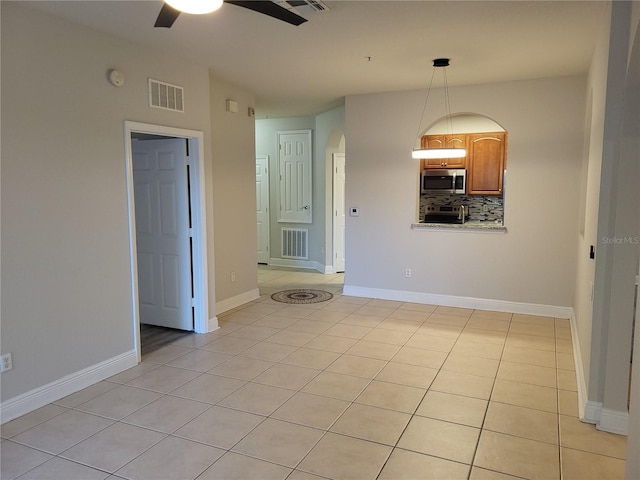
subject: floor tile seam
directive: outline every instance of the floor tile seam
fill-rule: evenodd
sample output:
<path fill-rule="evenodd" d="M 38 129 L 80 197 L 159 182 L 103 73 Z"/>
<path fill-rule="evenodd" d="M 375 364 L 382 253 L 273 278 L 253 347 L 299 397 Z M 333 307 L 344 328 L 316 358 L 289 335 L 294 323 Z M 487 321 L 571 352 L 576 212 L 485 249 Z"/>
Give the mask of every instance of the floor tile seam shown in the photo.
<path fill-rule="evenodd" d="M 218 462 L 222 460 L 225 455 L 231 453 L 229 454 L 239 455 L 247 458 L 256 460 L 270 464 L 288 469 L 290 471 L 285 478 L 287 478 L 296 470 L 293 467 L 275 462 L 273 460 L 269 460 L 259 457 L 237 451 L 229 449 L 222 455 L 193 480 L 198 480 L 199 476 Z"/>
<path fill-rule="evenodd" d="M 326 370 L 310 369 L 308 370 L 318 370 L 318 372 L 309 380 L 300 387 L 296 389 L 287 387 L 284 387 L 280 385 L 269 384 L 267 383 L 262 383 L 255 381 L 259 376 L 266 372 L 266 371 L 259 374 L 251 380 L 246 383 L 252 383 L 260 385 L 276 387 L 277 388 L 282 388 L 288 390 L 295 391 L 296 393 L 301 392 L 303 388 L 304 388 Z M 301 367 L 293 366 L 299 368 L 307 368 L 305 367 Z M 281 365 L 287 365 L 286 363 Z"/>
<path fill-rule="evenodd" d="M 23 472 L 22 472 L 16 477 L 12 477 L 16 480 L 18 480 L 25 475 L 30 472 L 40 467 L 46 463 L 47 462 L 57 457 L 58 456 L 47 453 L 50 457 L 45 459 L 41 462 L 31 467 L 27 470 Z M 42 452 L 38 450 L 39 453 L 44 453 Z M 18 444 L 16 445 L 20 445 L 22 444 Z"/>
<path fill-rule="evenodd" d="M 586 453 L 610 459 L 617 460 L 624 462 L 625 462 L 627 457 L 620 457 L 608 454 L 601 453 L 592 451 L 593 450 L 587 450 L 579 448 L 560 445 L 560 450 L 564 449 L 569 450 Z"/>
<path fill-rule="evenodd" d="M 102 418 L 113 421 L 118 423 L 130 416 L 138 412 L 144 408 L 161 399 L 167 396 L 171 396 L 179 398 L 183 398 L 187 400 L 197 401 L 204 404 L 211 405 L 204 402 L 188 398 L 180 397 L 174 395 L 170 395 L 171 392 L 166 392 L 162 393 L 160 392 L 152 391 L 154 393 L 160 393 L 159 397 L 146 403 L 143 405 L 128 413 L 124 416 L 120 418 L 116 418 L 110 417 L 93 412 L 88 411 L 79 409 L 80 405 L 77 406 L 77 407 L 70 409 L 78 412 Z M 154 430 L 144 427 L 139 427 L 149 430 Z M 140 388 L 140 390 L 150 391 L 152 390 L 147 390 Z"/>
<path fill-rule="evenodd" d="M 395 410 L 392 408 L 378 405 L 374 405 L 368 404 L 358 400 L 361 394 L 353 400 L 352 404 L 355 404 L 379 409 L 391 412 L 404 414 L 412 417 L 417 414 L 417 410 L 422 402 L 428 390 L 422 388 L 416 387 L 410 387 L 415 388 L 422 390 L 426 390 L 420 400 L 416 405 L 412 412 L 403 411 L 399 410 Z M 387 381 L 376 380 L 377 382 L 384 383 L 392 383 Z M 422 414 L 417 416 L 423 416 Z M 392 384 L 395 385 L 400 385 L 398 384 Z"/>
<path fill-rule="evenodd" d="M 251 456 L 234 450 L 232 449 L 234 448 L 261 425 L 267 421 L 270 417 L 258 414 L 232 408 L 233 407 L 227 407 L 219 406 L 219 408 L 223 408 L 242 413 L 248 413 L 255 416 L 262 417 L 262 420 L 254 426 L 237 441 L 229 447 L 224 447 L 182 435 L 180 435 L 175 432 L 169 435 L 171 437 L 180 439 L 223 450 L 227 453 L 230 452 L 247 456 Z M 225 455 L 223 454 L 216 461 L 216 462 Z"/>
<path fill-rule="evenodd" d="M 458 421 L 446 420 L 440 418 L 427 415 L 416 412 L 411 417 L 418 417 L 426 419 L 434 420 L 464 427 L 472 428 L 477 430 L 481 432 L 483 428 L 475 425 L 470 425 L 466 423 L 462 423 Z M 432 392 L 443 393 L 445 392 L 441 392 L 434 391 Z M 475 398 L 473 397 L 464 397 L 467 398 Z M 451 395 L 458 395 L 456 394 L 448 394 Z M 485 411 L 486 414 L 486 408 Z M 477 399 L 480 400 L 482 399 Z"/>
<path fill-rule="evenodd" d="M 164 436 L 160 439 L 141 452 L 133 458 L 128 461 L 123 465 L 112 471 L 106 470 L 84 462 L 64 456 L 64 453 L 76 447 L 78 444 L 75 445 L 57 455 L 59 458 L 92 468 L 101 471 L 111 474 L 113 474 L 127 465 L 142 455 L 147 452 L 152 448 L 157 445 L 172 435 L 161 432 L 159 432 L 143 427 L 138 427 L 146 430 L 150 430 L 156 433 L 162 433 Z M 101 432 L 97 432 L 90 437 L 88 437 L 85 441 L 92 437 L 96 435 Z M 120 421 L 115 423 L 121 423 Z"/>
<path fill-rule="evenodd" d="M 497 359 L 499 363 L 498 369 L 496 372 L 496 376 L 493 378 L 490 391 L 486 400 L 487 404 L 483 414 L 479 429 L 480 431 L 477 438 L 472 457 L 471 465 L 475 465 L 476 457 L 477 457 L 480 440 L 485 429 L 485 425 L 489 409 L 489 405 L 493 396 L 495 388 L 496 383 L 498 379 L 497 375 L 498 375 L 500 364 L 504 355 L 504 351 L 506 347 L 506 341 L 501 350 L 499 358 Z"/>
<path fill-rule="evenodd" d="M 460 465 L 464 465 L 469 467 L 469 474 L 471 469 L 474 465 L 473 463 L 468 463 L 462 462 L 458 460 L 453 459 L 431 453 L 427 453 L 417 450 L 410 449 L 410 448 L 395 446 L 392 451 L 399 450 L 407 452 L 413 453 L 446 461 L 455 463 Z"/>
<path fill-rule="evenodd" d="M 500 474 L 501 475 L 505 475 L 524 480 L 531 480 L 527 477 L 524 477 L 514 473 L 508 473 L 484 466 L 480 466 L 478 465 L 472 464 L 470 469 L 476 468 Z"/>
<path fill-rule="evenodd" d="M 544 446 L 556 447 L 558 450 L 562 447 L 560 444 L 556 444 L 520 436 L 514 434 L 496 431 L 487 429 L 483 427 L 481 433 L 488 432 L 505 436 L 516 439 L 531 441 Z"/>
<path fill-rule="evenodd" d="M 222 377 L 227 378 L 235 380 L 243 381 L 243 384 L 239 386 L 232 391 L 227 395 L 219 399 L 214 403 L 210 403 L 202 400 L 200 400 L 190 397 L 179 395 L 175 391 L 167 392 L 166 395 L 178 398 L 195 401 L 213 406 L 218 406 L 219 402 L 221 402 L 241 388 L 245 386 L 249 382 L 245 380 L 237 379 L 229 377 Z M 229 407 L 224 407 L 227 408 Z"/>
<path fill-rule="evenodd" d="M 107 474 L 107 478 L 115 473 L 104 469 L 88 464 L 75 460 L 64 457 L 60 455 L 56 455 L 51 458 L 46 460 L 42 463 L 32 468 L 27 471 L 22 473 L 17 477 L 15 477 L 15 480 L 18 480 L 37 468 L 42 466 L 46 463 L 56 458 L 70 462 L 80 466 L 87 467 L 100 472 Z"/>
<path fill-rule="evenodd" d="M 469 317 L 470 318 L 473 313 L 474 309 L 471 309 L 471 313 L 468 314 L 470 315 L 467 315 L 463 313 L 455 313 L 441 312 L 437 312 L 437 308 L 440 307 L 451 308 L 462 308 L 460 307 L 450 307 L 442 305 L 437 305 L 437 307 L 432 313 L 449 316 L 466 317 L 468 321 Z"/>
<path fill-rule="evenodd" d="M 165 366 L 179 369 L 197 373 L 204 374 L 212 374 L 211 371 L 221 365 L 236 357 L 236 355 L 224 354 L 225 355 L 231 355 L 231 358 L 224 359 L 206 370 L 198 370 L 191 368 L 186 367 L 167 364 Z M 217 353 L 221 352 L 214 352 L 206 350 L 202 350 L 206 352 Z M 217 375 L 216 373 L 212 375 Z M 196 378 L 198 377 L 194 377 L 194 379 Z M 242 357 L 245 358 L 247 357 Z"/>
<path fill-rule="evenodd" d="M 377 440 L 373 440 L 369 438 L 360 437 L 355 434 L 351 434 L 343 432 L 333 430 L 329 429 L 326 433 L 337 435 L 357 440 L 363 441 L 390 448 L 392 451 L 397 444 L 404 433 L 411 419 L 408 419 L 407 423 L 398 437 L 393 444 L 385 443 L 381 441 Z M 338 422 L 336 420 L 331 428 Z"/>
<path fill-rule="evenodd" d="M 49 451 L 43 449 L 38 447 L 15 439 L 7 440 L 20 445 L 54 456 L 58 456 L 68 450 L 74 447 L 88 439 L 112 426 L 119 421 L 109 418 L 84 412 L 79 412 L 89 415 L 97 417 L 108 420 L 112 422 L 107 425 L 101 428 L 95 432 L 83 438 L 77 442 L 60 452 L 56 453 Z"/>
<path fill-rule="evenodd" d="M 553 415 L 558 415 L 558 411 L 551 411 L 538 408 L 510 403 L 504 401 L 494 400 L 490 398 L 488 401 L 489 402 L 497 403 L 514 407 L 518 407 L 538 412 L 547 413 Z"/>
<path fill-rule="evenodd" d="M 551 367 L 550 367 L 546 365 L 541 365 L 539 364 L 517 359 L 506 359 L 508 360 L 503 360 L 504 362 L 509 363 L 513 363 L 535 367 L 537 366 L 540 367 L 548 368 L 552 368 L 557 370 L 557 366 Z"/>
<path fill-rule="evenodd" d="M 184 371 L 189 372 L 197 373 L 197 375 L 185 381 L 174 387 L 169 390 L 155 390 L 151 388 L 137 385 L 133 385 L 128 382 L 120 386 L 123 386 L 137 389 L 160 394 L 163 395 L 171 393 L 203 375 L 211 375 L 206 372 L 201 372 L 184 368 L 165 365 L 169 368 L 173 368 Z M 145 374 L 150 373 L 151 372 L 145 372 Z M 129 381 L 136 380 L 133 379 Z"/>
<path fill-rule="evenodd" d="M 118 386 L 123 386 L 130 382 L 135 380 L 146 374 L 151 372 L 155 370 L 162 365 L 155 364 L 148 362 L 142 361 L 136 366 L 138 366 L 144 363 L 147 365 L 153 365 L 154 367 L 152 369 L 139 374 L 132 378 L 128 379 L 125 383 L 121 383 L 108 379 L 102 380 L 103 382 L 107 382 L 112 383 Z M 56 402 L 62 400 L 67 397 L 63 398 L 51 403 L 60 406 L 65 406 Z M 103 392 L 99 395 L 101 395 L 107 392 Z M 96 398 L 95 396 L 90 399 Z M 115 376 L 119 374 L 113 375 Z M 136 367 L 131 367 L 134 368 Z M 125 372 L 120 372 L 123 373 Z M 87 402 L 82 402 L 85 403 Z"/>
<path fill-rule="evenodd" d="M 504 362 L 504 364 L 508 364 L 525 365 L 536 368 L 540 368 L 545 369 L 556 371 L 558 367 L 549 367 L 537 365 L 526 362 L 517 362 L 510 360 L 502 360 L 501 358 L 500 362 L 501 366 Z M 502 354 L 501 357 L 503 356 Z M 527 382 L 522 382 L 525 383 Z"/>
<path fill-rule="evenodd" d="M 46 461 L 59 455 L 35 446 L 13 439 L 4 439 L 4 442 L 7 442 L 18 446 L 27 448 L 36 452 L 46 454 L 52 457 L 44 461 Z"/>
<path fill-rule="evenodd" d="M 68 407 L 61 405 L 57 404 L 55 405 L 61 408 L 64 408 L 65 410 L 56 414 L 29 427 L 24 430 L 20 431 L 19 432 L 9 436 L 1 435 L 0 436 L 2 440 L 10 440 L 15 437 L 31 429 L 41 425 L 53 419 L 74 409 L 73 407 Z M 22 417 L 17 417 L 20 418 Z M 6 422 L 9 423 L 11 422 Z"/>
<path fill-rule="evenodd" d="M 446 362 L 449 358 L 453 349 L 457 343 L 459 339 L 456 339 L 453 344 L 451 348 L 448 352 L 442 352 L 447 354 L 440 367 L 433 370 L 437 370 L 433 378 L 426 389 L 420 401 L 417 405 L 415 409 L 405 427 L 399 437 L 394 446 L 396 448 L 401 439 L 406 431 L 406 430 L 416 416 L 421 416 L 417 414 L 418 409 L 423 402 L 427 394 L 431 390 L 433 383 L 438 377 L 443 370 L 442 368 Z M 478 439 L 476 442 L 476 444 L 472 458 L 472 462 L 475 457 L 476 452 L 481 432 L 481 429 L 479 429 Z M 414 336 L 412 335 L 405 344 Z M 485 417 L 486 415 L 486 408 L 485 410 Z M 483 424 L 484 422 L 484 416 L 483 418 Z M 454 423 L 452 422 L 446 422 L 449 423 Z M 493 384 L 492 389 L 493 391 Z M 494 381 L 495 384 L 495 378 Z"/>
<path fill-rule="evenodd" d="M 537 441 L 537 442 L 546 444 L 559 447 L 560 443 L 559 436 L 556 441 L 557 442 L 552 442 L 544 440 L 541 440 L 537 438 L 533 438 L 529 436 L 520 435 L 513 432 L 507 432 L 500 430 L 483 426 L 482 431 L 486 431 L 496 433 L 507 435 L 518 438 Z"/>
<path fill-rule="evenodd" d="M 188 400 L 200 403 L 206 406 L 206 409 L 202 412 L 194 417 L 187 420 L 179 426 L 175 428 L 170 432 L 155 429 L 151 427 L 138 424 L 125 420 L 130 416 L 136 413 L 144 407 L 117 421 L 116 423 L 119 423 L 123 425 L 135 427 L 149 431 L 162 434 L 167 436 L 175 434 L 178 430 L 182 428 L 192 421 L 199 417 L 216 405 L 196 400 L 179 397 L 168 394 L 160 398 L 167 397 L 171 397 L 181 399 Z M 148 406 L 152 404 L 147 404 Z"/>
<path fill-rule="evenodd" d="M 147 449 L 142 453 L 138 455 L 125 464 L 120 467 L 114 472 L 108 472 L 112 474 L 112 475 L 126 479 L 131 477 L 121 476 L 118 472 L 125 468 L 133 462 L 139 459 L 143 455 L 163 441 L 167 440 L 167 438 L 174 438 L 214 448 L 218 450 L 224 450 L 226 449 L 217 447 L 201 442 L 172 435 L 167 435 L 166 437 Z M 193 478 L 195 480 L 203 473 L 222 457 L 226 452 L 223 453 L 217 458 L 208 465 Z"/>

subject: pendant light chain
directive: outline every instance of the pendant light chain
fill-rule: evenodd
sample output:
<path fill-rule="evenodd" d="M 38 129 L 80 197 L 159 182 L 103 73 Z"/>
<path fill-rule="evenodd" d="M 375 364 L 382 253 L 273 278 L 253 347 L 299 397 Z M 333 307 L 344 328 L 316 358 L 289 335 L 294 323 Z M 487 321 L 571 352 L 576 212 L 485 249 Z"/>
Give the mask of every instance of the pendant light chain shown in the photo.
<path fill-rule="evenodd" d="M 433 81 L 435 74 L 436 69 L 435 67 L 432 69 L 432 73 L 429 85 L 427 91 L 424 104 L 423 107 L 422 112 L 418 126 L 418 130 L 416 134 L 416 138 L 420 138 L 422 123 L 424 119 L 425 114 L 428 101 L 430 94 Z"/>
<path fill-rule="evenodd" d="M 447 78 L 446 67 L 443 67 L 444 90 L 445 92 L 445 113 L 447 121 L 447 127 L 450 135 L 453 135 L 452 119 L 451 112 L 450 99 L 448 87 L 448 82 Z"/>
<path fill-rule="evenodd" d="M 433 69 L 426 96 L 416 135 L 417 141 L 420 145 L 418 148 L 414 148 L 412 152 L 412 158 L 417 159 L 432 159 L 455 158 L 462 158 L 466 156 L 466 148 L 447 147 L 445 142 L 445 146 L 441 147 L 432 148 L 427 145 L 423 147 L 422 142 L 421 130 L 435 74 L 436 68 L 443 68 L 443 81 L 445 116 L 444 122 L 445 124 L 445 137 L 447 131 L 450 136 L 453 136 L 453 125 L 446 67 L 449 66 L 449 58 L 439 58 L 433 60 Z"/>

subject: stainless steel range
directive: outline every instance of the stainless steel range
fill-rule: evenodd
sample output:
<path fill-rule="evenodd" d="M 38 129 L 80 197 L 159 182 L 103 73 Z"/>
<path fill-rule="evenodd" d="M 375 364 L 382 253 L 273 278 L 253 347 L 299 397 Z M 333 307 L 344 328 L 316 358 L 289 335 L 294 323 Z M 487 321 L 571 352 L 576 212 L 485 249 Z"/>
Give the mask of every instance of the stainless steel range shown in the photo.
<path fill-rule="evenodd" d="M 450 205 L 444 206 L 429 204 L 425 208 L 426 211 L 424 219 L 424 223 L 432 223 L 463 224 L 466 220 L 466 209 L 464 205 Z"/>

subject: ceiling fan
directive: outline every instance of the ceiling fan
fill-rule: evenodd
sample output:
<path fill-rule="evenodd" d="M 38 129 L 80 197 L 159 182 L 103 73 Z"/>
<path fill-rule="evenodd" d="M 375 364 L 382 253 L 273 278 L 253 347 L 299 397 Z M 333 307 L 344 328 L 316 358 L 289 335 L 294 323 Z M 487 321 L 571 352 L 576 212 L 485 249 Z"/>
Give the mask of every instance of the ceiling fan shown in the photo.
<path fill-rule="evenodd" d="M 293 25 L 298 26 L 307 21 L 307 19 L 298 15 L 290 10 L 268 0 L 222 0 L 226 3 L 242 7 L 266 15 Z M 153 27 L 171 28 L 174 23 L 182 11 L 169 5 L 169 3 L 164 3 Z"/>

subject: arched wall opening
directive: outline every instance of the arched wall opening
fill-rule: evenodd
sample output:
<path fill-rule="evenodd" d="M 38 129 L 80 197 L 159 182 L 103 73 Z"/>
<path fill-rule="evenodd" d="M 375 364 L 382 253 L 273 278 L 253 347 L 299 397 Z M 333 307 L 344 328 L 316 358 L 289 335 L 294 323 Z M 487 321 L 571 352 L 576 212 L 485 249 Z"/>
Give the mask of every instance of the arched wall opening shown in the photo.
<path fill-rule="evenodd" d="M 442 146 L 467 148 L 466 158 L 455 161 L 437 159 L 433 160 L 422 160 L 420 164 L 420 189 L 418 205 L 418 223 L 431 223 L 436 218 L 428 213 L 451 207 L 464 207 L 465 223 L 492 223 L 505 226 L 506 163 L 508 142 L 506 129 L 493 119 L 484 115 L 471 112 L 461 112 L 448 116 L 443 116 L 432 123 L 419 135 L 423 144 L 425 136 L 443 142 Z M 437 174 L 438 168 L 465 170 L 465 183 L 464 192 L 435 192 L 425 188 L 424 175 Z M 474 180 L 488 172 L 491 168 L 496 179 L 496 187 L 491 189 L 479 189 L 474 186 Z M 479 149 L 473 147 L 484 141 L 498 145 L 496 153 L 501 158 L 495 162 L 484 153 L 480 155 Z M 455 144 L 449 145 L 447 139 L 457 137 Z"/>

